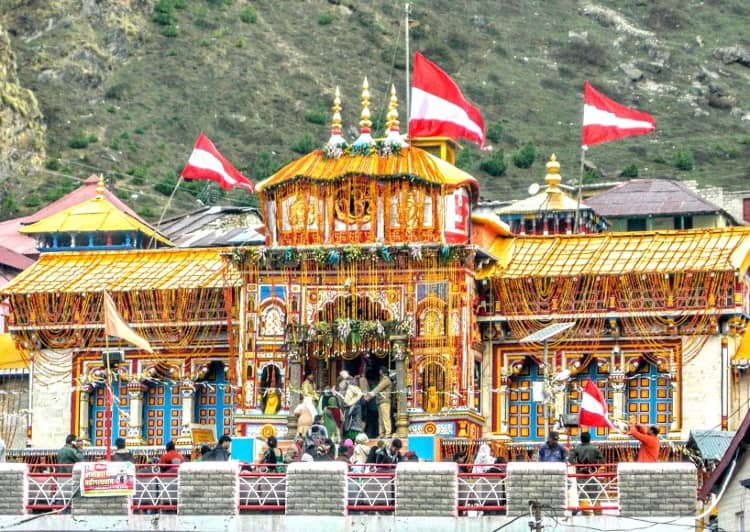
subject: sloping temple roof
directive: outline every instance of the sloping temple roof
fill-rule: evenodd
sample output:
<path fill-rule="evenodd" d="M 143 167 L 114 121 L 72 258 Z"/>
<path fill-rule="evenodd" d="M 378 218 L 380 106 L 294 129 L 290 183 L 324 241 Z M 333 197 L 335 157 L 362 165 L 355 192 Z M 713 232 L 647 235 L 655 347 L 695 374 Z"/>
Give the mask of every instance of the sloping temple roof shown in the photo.
<path fill-rule="evenodd" d="M 38 262 L 18 275 L 11 283 L 2 288 L 0 293 L 15 294 L 53 292 L 79 293 L 100 291 L 165 290 L 184 288 L 218 288 L 229 284 L 234 286 L 240 283 L 239 275 L 231 268 L 225 282 L 223 269 L 226 265 L 221 255 L 228 250 L 223 248 L 205 249 L 175 249 L 46 253 L 41 256 Z"/>
<path fill-rule="evenodd" d="M 497 263 L 479 272 L 476 278 L 483 279 L 491 277 L 549 277 L 585 274 L 618 275 L 634 272 L 665 273 L 680 271 L 745 271 L 750 260 L 750 227 L 736 227 L 727 229 L 710 229 L 683 231 L 608 233 L 580 236 L 566 235 L 499 238 L 490 246 L 489 253 L 498 259 Z"/>

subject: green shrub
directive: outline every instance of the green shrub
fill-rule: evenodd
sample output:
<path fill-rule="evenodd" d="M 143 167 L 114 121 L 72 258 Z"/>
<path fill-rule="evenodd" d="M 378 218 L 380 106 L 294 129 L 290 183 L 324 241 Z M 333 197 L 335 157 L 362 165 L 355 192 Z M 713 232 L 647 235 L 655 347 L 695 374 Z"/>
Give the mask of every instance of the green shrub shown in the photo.
<path fill-rule="evenodd" d="M 244 23 L 249 24 L 253 24 L 257 22 L 257 15 L 255 11 L 252 7 L 248 6 L 240 11 L 239 16 L 240 20 Z"/>
<path fill-rule="evenodd" d="M 175 185 L 174 181 L 167 178 L 153 185 L 154 190 L 165 196 L 170 196 L 173 190 Z"/>
<path fill-rule="evenodd" d="M 310 123 L 322 125 L 326 123 L 326 117 L 324 113 L 319 111 L 310 111 L 305 114 L 305 120 Z"/>
<path fill-rule="evenodd" d="M 155 218 L 155 215 L 152 209 L 148 206 L 144 206 L 137 211 L 138 215 L 144 219 Z"/>
<path fill-rule="evenodd" d="M 498 143 L 501 141 L 504 130 L 503 124 L 498 123 L 494 123 L 487 129 L 486 134 L 486 139 L 494 143 Z"/>
<path fill-rule="evenodd" d="M 638 177 L 639 173 L 638 166 L 635 164 L 630 164 L 622 170 L 620 176 L 626 178 L 634 178 Z"/>
<path fill-rule="evenodd" d="M 144 129 L 140 127 L 136 127 L 134 130 L 134 133 L 138 135 L 143 135 L 144 133 Z"/>
<path fill-rule="evenodd" d="M 694 161 L 692 153 L 688 150 L 682 149 L 678 149 L 675 153 L 673 159 L 673 163 L 676 168 L 683 171 L 691 171 L 694 166 Z"/>
<path fill-rule="evenodd" d="M 533 164 L 536 158 L 537 153 L 534 144 L 529 141 L 518 151 L 513 154 L 512 159 L 515 166 L 519 168 L 530 168 Z"/>
<path fill-rule="evenodd" d="M 325 13 L 319 17 L 318 22 L 319 25 L 323 26 L 331 24 L 333 22 L 335 18 L 333 14 L 331 13 Z"/>
<path fill-rule="evenodd" d="M 481 170 L 494 177 L 496 177 L 504 175 L 507 169 L 507 165 L 505 161 L 504 150 L 500 149 L 496 149 L 489 158 L 482 161 L 479 166 Z"/>
<path fill-rule="evenodd" d="M 162 31 L 161 33 L 164 37 L 173 38 L 178 36 L 178 31 L 176 27 L 177 26 L 166 26 Z"/>
<path fill-rule="evenodd" d="M 463 170 L 468 171 L 472 169 L 473 165 L 473 161 L 472 157 L 471 152 L 468 148 L 464 148 L 459 150 L 456 159 L 455 166 Z"/>
<path fill-rule="evenodd" d="M 33 194 L 28 196 L 27 196 L 24 201 L 24 206 L 28 208 L 33 208 L 37 207 L 41 205 L 41 200 L 37 195 Z"/>
<path fill-rule="evenodd" d="M 665 158 L 661 155 L 657 155 L 654 159 L 654 163 L 661 164 L 667 164 L 667 162 Z"/>
<path fill-rule="evenodd" d="M 61 164 L 59 159 L 55 158 L 54 159 L 50 159 L 46 161 L 45 166 L 48 170 L 57 171 L 61 168 Z"/>
<path fill-rule="evenodd" d="M 3 219 L 14 215 L 19 212 L 19 206 L 12 192 L 7 192 L 2 202 L 2 206 L 0 208 L 0 215 Z"/>
<path fill-rule="evenodd" d="M 306 133 L 301 137 L 294 142 L 291 147 L 292 151 L 303 155 L 311 152 L 314 148 L 312 134 Z"/>
<path fill-rule="evenodd" d="M 91 136 L 86 134 L 87 133 L 80 132 L 68 142 L 68 146 L 72 149 L 85 149 L 91 142 Z M 97 140 L 94 136 L 94 142 Z"/>
<path fill-rule="evenodd" d="M 116 107 L 113 105 L 111 105 L 107 107 L 106 110 L 108 113 L 116 113 Z"/>
<path fill-rule="evenodd" d="M 235 47 L 238 48 L 243 48 L 244 46 L 244 41 L 241 39 L 240 39 L 235 43 Z"/>
<path fill-rule="evenodd" d="M 183 10 L 187 8 L 187 0 L 173 0 L 173 5 L 175 9 L 178 9 Z"/>

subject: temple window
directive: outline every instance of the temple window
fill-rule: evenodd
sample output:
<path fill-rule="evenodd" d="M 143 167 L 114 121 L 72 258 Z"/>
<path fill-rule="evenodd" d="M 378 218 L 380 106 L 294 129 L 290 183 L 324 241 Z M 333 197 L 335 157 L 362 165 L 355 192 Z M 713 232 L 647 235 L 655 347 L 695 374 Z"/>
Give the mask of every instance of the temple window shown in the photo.
<path fill-rule="evenodd" d="M 440 363 L 434 362 L 428 362 L 423 367 L 422 372 L 422 405 L 424 411 L 430 413 L 438 412 L 446 405 L 446 375 L 444 367 Z"/>
<path fill-rule="evenodd" d="M 213 361 L 209 366 L 209 370 L 203 379 L 196 382 L 196 409 L 195 416 L 196 422 L 205 425 L 216 425 L 217 438 L 224 434 L 230 434 L 233 422 L 234 400 L 234 392 L 226 377 L 226 366 L 220 361 Z"/>
<path fill-rule="evenodd" d="M 567 413 L 572 414 L 579 414 L 582 397 L 582 391 L 588 378 L 598 386 L 607 404 L 608 410 L 611 417 L 613 402 L 612 390 L 608 383 L 609 367 L 598 365 L 596 357 L 588 366 L 572 377 L 568 384 L 567 407 Z M 601 438 L 606 439 L 609 433 L 608 429 L 601 427 L 586 427 L 593 439 Z M 571 436 L 576 436 L 580 434 L 580 427 L 571 427 L 570 432 Z"/>
<path fill-rule="evenodd" d="M 531 364 L 527 361 L 518 370 L 516 374 L 510 379 L 509 390 L 508 419 L 508 431 L 509 437 L 542 441 L 544 438 L 543 402 L 535 402 L 532 391 L 534 383 L 541 380 L 542 376 L 536 364 Z"/>
<path fill-rule="evenodd" d="M 93 446 L 107 446 L 105 424 L 107 407 L 106 396 L 106 383 L 102 382 L 96 385 L 91 395 L 90 408 L 90 441 Z M 129 397 L 127 391 L 127 383 L 118 381 L 112 383 L 113 394 L 112 419 L 112 441 L 119 437 L 126 437 L 130 406 Z"/>
<path fill-rule="evenodd" d="M 643 359 L 633 373 L 629 375 L 627 380 L 626 405 L 627 417 L 635 416 L 639 424 L 646 425 L 658 425 L 661 433 L 665 434 L 669 429 L 672 419 L 672 395 L 670 382 L 667 376 L 658 372 L 657 367 Z"/>
<path fill-rule="evenodd" d="M 169 440 L 177 438 L 180 434 L 180 424 L 181 420 L 180 411 L 180 397 L 171 383 L 160 382 L 156 383 L 150 383 L 144 396 L 144 439 L 148 445 L 164 446 Z"/>

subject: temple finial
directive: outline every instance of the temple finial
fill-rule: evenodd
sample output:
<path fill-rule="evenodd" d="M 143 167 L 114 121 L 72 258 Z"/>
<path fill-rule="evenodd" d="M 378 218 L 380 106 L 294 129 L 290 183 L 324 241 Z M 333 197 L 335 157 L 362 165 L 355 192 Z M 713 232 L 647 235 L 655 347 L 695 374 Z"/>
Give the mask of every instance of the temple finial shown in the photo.
<path fill-rule="evenodd" d="M 104 190 L 105 188 L 103 174 L 99 174 L 99 179 L 97 184 L 96 193 L 98 198 L 102 198 L 103 196 Z"/>
<path fill-rule="evenodd" d="M 545 177 L 545 181 L 550 188 L 555 187 L 559 185 L 561 181 L 561 177 L 559 174 L 560 167 L 560 163 L 558 162 L 555 154 L 552 154 L 549 160 L 546 164 L 547 174 Z"/>
<path fill-rule="evenodd" d="M 328 142 L 328 146 L 339 146 L 346 143 L 342 135 L 341 104 L 340 91 L 339 86 L 336 86 L 334 99 L 332 109 L 333 113 L 331 127 L 331 136 Z"/>
<path fill-rule="evenodd" d="M 370 119 L 370 114 L 369 105 L 370 101 L 369 84 L 367 79 L 365 76 L 362 86 L 362 92 L 361 97 L 362 107 L 360 123 L 360 135 L 353 145 L 353 147 L 363 150 L 367 146 L 374 146 L 375 143 L 371 135 L 371 129 L 372 123 Z"/>
<path fill-rule="evenodd" d="M 392 84 L 390 94 L 389 109 L 386 118 L 387 135 L 385 141 L 386 143 L 391 145 L 406 146 L 407 144 L 401 135 L 399 129 L 400 123 L 398 119 L 398 100 L 396 93 L 395 85 Z"/>

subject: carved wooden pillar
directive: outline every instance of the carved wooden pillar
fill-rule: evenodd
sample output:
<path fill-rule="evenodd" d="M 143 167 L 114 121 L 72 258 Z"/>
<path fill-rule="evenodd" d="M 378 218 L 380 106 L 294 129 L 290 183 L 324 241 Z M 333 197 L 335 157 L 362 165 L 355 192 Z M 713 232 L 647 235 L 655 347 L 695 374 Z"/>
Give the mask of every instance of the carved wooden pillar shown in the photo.
<path fill-rule="evenodd" d="M 80 385 L 77 391 L 78 395 L 78 425 L 77 434 L 78 438 L 85 442 L 86 445 L 90 445 L 91 441 L 90 434 L 90 400 L 94 387 L 90 384 Z"/>
<path fill-rule="evenodd" d="M 392 357 L 395 362 L 396 376 L 396 395 L 397 399 L 396 408 L 397 413 L 396 418 L 396 428 L 395 433 L 397 437 L 402 438 L 408 437 L 408 424 L 406 382 L 405 376 L 406 342 L 407 337 L 404 335 L 394 335 L 389 338 L 392 346 Z"/>
<path fill-rule="evenodd" d="M 192 441 L 191 427 L 193 420 L 195 393 L 195 382 L 189 379 L 183 379 L 179 385 L 179 391 L 181 399 L 181 410 L 182 410 L 180 435 L 175 442 L 179 445 L 189 445 Z"/>
<path fill-rule="evenodd" d="M 129 416 L 127 427 L 127 433 L 126 442 L 130 445 L 143 445 L 145 442 L 143 436 L 143 393 L 145 388 L 139 380 L 133 380 L 127 383 L 127 391 L 130 403 Z"/>

